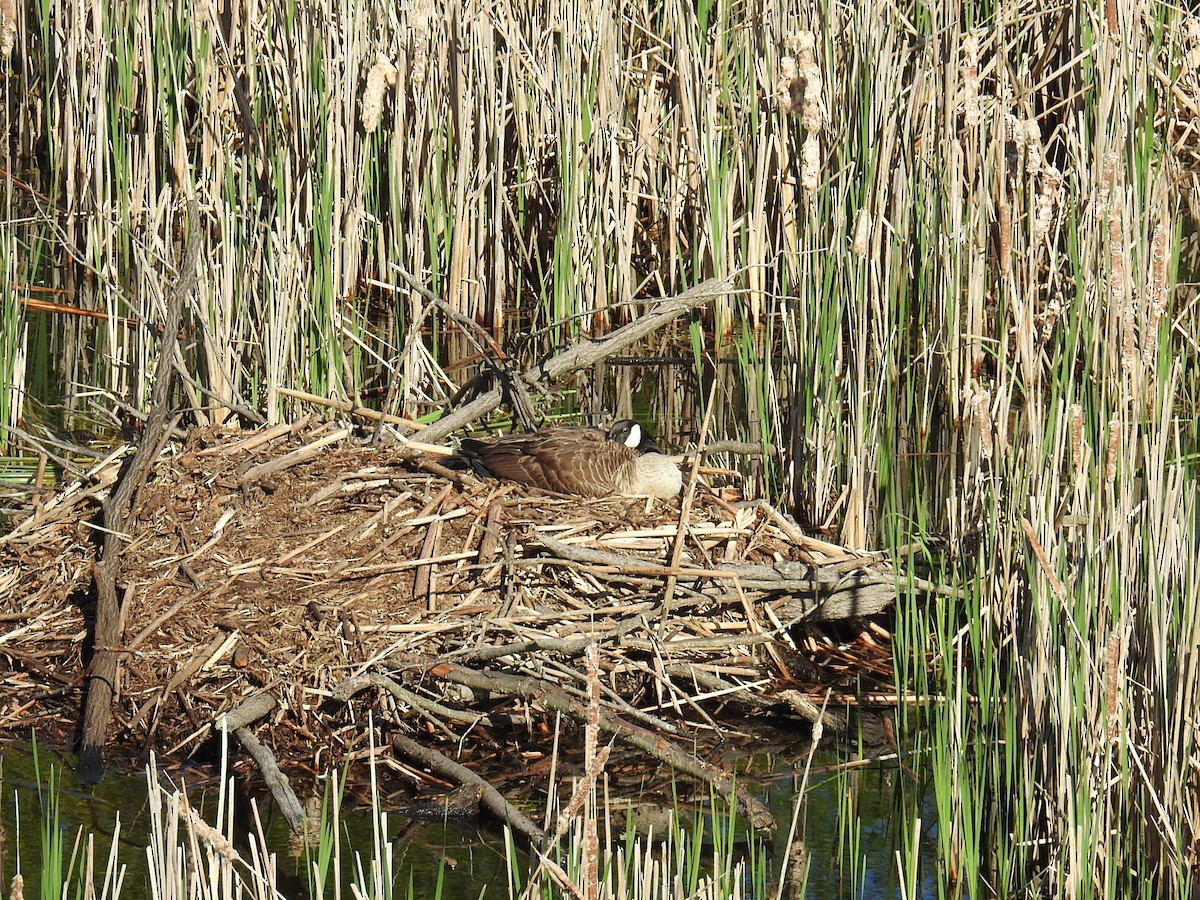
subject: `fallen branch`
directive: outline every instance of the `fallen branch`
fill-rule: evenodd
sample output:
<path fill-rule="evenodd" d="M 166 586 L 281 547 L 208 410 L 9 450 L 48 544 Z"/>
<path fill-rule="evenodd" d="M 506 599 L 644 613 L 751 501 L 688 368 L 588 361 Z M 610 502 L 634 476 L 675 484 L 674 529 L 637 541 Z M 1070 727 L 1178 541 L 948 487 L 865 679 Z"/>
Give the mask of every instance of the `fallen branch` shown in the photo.
<path fill-rule="evenodd" d="M 646 624 L 641 616 L 634 616 L 614 628 L 598 633 L 590 633 L 578 638 L 565 639 L 543 634 L 536 634 L 525 640 L 499 645 L 487 645 L 463 650 L 459 661 L 477 663 L 508 656 L 514 656 L 537 650 L 552 652 L 570 656 L 583 656 L 588 646 L 616 641 Z"/>
<path fill-rule="evenodd" d="M 848 726 L 848 717 L 843 713 L 834 713 L 827 710 L 828 700 L 827 694 L 824 704 L 819 705 L 799 691 L 791 690 L 779 691 L 778 698 L 801 717 L 813 723 L 829 728 L 838 733 L 844 733 Z"/>
<path fill-rule="evenodd" d="M 79 780 L 86 785 L 99 783 L 104 773 L 103 753 L 119 669 L 122 614 L 116 584 L 133 507 L 139 492 L 148 480 L 152 465 L 168 435 L 168 414 L 173 365 L 185 300 L 198 283 L 198 266 L 202 233 L 197 203 L 193 199 L 189 205 L 189 237 L 178 281 L 168 295 L 157 362 L 149 416 L 137 449 L 114 490 L 103 504 L 104 539 L 100 558 L 94 569 L 96 603 L 93 654 L 88 676 L 78 766 Z"/>
<path fill-rule="evenodd" d="M 770 810 L 737 783 L 733 775 L 697 757 L 664 737 L 614 715 L 603 708 L 598 719 L 601 728 L 685 774 L 710 785 L 720 794 L 734 797 L 738 806 L 751 825 L 760 831 L 773 831 L 776 825 Z M 588 710 L 559 687 L 537 678 L 511 675 L 495 671 L 482 672 L 443 662 L 433 662 L 426 670 L 434 676 L 478 690 L 497 692 L 536 701 L 546 709 L 566 714 L 581 722 L 587 722 Z"/>
<path fill-rule="evenodd" d="M 351 415 L 420 430 L 425 427 L 422 423 L 406 418 L 374 410 L 352 402 L 339 400 L 285 387 L 276 387 L 277 392 L 291 398 L 345 412 Z M 431 452 L 442 451 L 446 453 L 452 452 L 444 448 L 434 448 Z"/>
<path fill-rule="evenodd" d="M 506 822 L 535 848 L 544 849 L 546 838 L 545 833 L 506 799 L 495 787 L 466 767 L 450 759 L 438 751 L 424 746 L 404 736 L 397 735 L 392 738 L 394 748 L 403 755 L 427 767 L 435 773 L 463 785 L 476 785 L 482 788 L 481 805 L 499 819 Z"/>
<path fill-rule="evenodd" d="M 302 833 L 305 822 L 304 810 L 286 776 L 282 773 L 270 748 L 258 740 L 247 726 L 270 713 L 279 705 L 277 699 L 265 691 L 252 696 L 218 719 L 217 728 L 227 733 L 233 733 L 246 751 L 256 763 L 275 802 L 294 833 Z"/>
<path fill-rule="evenodd" d="M 321 455 L 324 448 L 331 444 L 337 443 L 351 436 L 352 432 L 351 428 L 341 428 L 310 442 L 283 456 L 247 468 L 239 477 L 239 483 L 250 484 L 280 473 L 300 464 L 316 458 Z"/>
<path fill-rule="evenodd" d="M 758 443 L 743 442 L 731 440 L 721 440 L 707 443 L 703 449 L 696 451 L 703 456 L 709 456 L 726 453 L 743 456 L 756 456 L 762 454 L 762 448 Z"/>
<path fill-rule="evenodd" d="M 472 726 L 480 724 L 491 726 L 491 722 L 487 715 L 454 709 L 408 690 L 388 676 L 377 673 L 369 673 L 348 678 L 336 686 L 331 693 L 330 698 L 335 701 L 346 702 L 356 694 L 370 687 L 382 688 L 397 700 L 413 709 L 445 719 Z"/>
<path fill-rule="evenodd" d="M 693 287 L 674 297 L 659 302 L 653 310 L 600 338 L 585 340 L 566 351 L 522 372 L 519 377 L 528 385 L 534 385 L 578 371 L 617 354 L 679 316 L 706 303 L 715 297 L 730 293 L 733 288 L 730 280 L 714 278 Z M 501 388 L 495 388 L 422 430 L 422 441 L 435 443 L 493 411 L 501 405 L 504 394 Z"/>
<path fill-rule="evenodd" d="M 726 591 L 713 587 L 712 582 L 731 581 L 743 591 L 774 592 L 790 594 L 773 608 L 780 619 L 789 625 L 802 620 L 832 620 L 877 613 L 892 603 L 895 597 L 895 581 L 890 575 L 863 573 L 848 575 L 800 563 L 778 563 L 774 566 L 727 564 L 715 569 L 667 566 L 641 557 L 572 545 L 539 532 L 538 541 L 557 557 L 579 563 L 608 567 L 626 574 L 652 575 L 678 579 L 681 584 L 719 600 L 726 600 Z M 795 596 L 799 592 L 812 596 Z"/>

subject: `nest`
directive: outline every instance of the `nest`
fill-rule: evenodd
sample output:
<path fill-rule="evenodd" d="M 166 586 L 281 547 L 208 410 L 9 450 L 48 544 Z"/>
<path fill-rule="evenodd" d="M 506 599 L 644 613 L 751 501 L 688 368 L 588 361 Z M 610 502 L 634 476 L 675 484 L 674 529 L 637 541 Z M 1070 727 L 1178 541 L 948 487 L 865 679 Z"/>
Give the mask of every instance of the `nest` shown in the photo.
<path fill-rule="evenodd" d="M 177 756 L 196 754 L 224 728 L 249 744 L 261 738 L 287 760 L 284 769 L 323 772 L 367 748 L 366 707 L 392 737 L 397 770 L 422 777 L 398 760 L 414 756 L 413 741 L 458 747 L 467 732 L 476 748 L 513 750 L 514 723 L 597 714 L 602 729 L 713 782 L 724 773 L 691 753 L 694 730 L 710 728 L 721 713 L 772 711 L 838 728 L 844 721 L 828 707 L 830 672 L 891 674 L 885 632 L 863 624 L 842 645 L 808 623 L 873 615 L 893 601 L 895 577 L 884 560 L 805 536 L 794 522 L 764 502 L 733 504 L 701 486 L 672 501 L 561 497 L 454 472 L 406 447 L 366 446 L 347 428 L 306 421 L 253 433 L 198 430 L 160 456 L 134 508 L 118 579 L 124 635 L 116 648 L 121 661 L 109 736 L 125 748 Z M 114 458 L 37 505 L 0 540 L 0 606 L 5 730 L 72 729 L 86 682 L 98 505 L 118 478 L 120 461 Z M 813 683 L 815 659 L 828 663 L 819 687 Z"/>

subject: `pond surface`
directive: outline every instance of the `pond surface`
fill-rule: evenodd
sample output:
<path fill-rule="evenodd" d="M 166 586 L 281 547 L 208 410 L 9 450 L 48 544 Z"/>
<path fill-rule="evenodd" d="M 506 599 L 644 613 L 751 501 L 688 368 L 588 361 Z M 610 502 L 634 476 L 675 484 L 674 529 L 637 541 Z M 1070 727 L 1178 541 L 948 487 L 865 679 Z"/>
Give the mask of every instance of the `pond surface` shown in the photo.
<path fill-rule="evenodd" d="M 936 844 L 934 803 L 911 770 L 902 772 L 894 757 L 848 769 L 846 754 L 823 750 L 814 754 L 795 828 L 805 852 L 790 857 L 807 861 L 808 873 L 803 896 L 814 898 L 902 897 L 896 872 L 896 855 L 913 831 L 914 810 L 922 821 L 920 857 L 924 868 L 916 894 L 936 896 Z M 488 821 L 420 823 L 394 814 L 388 820 L 396 871 L 395 897 L 422 900 L 435 897 L 440 876 L 442 898 L 509 898 L 503 839 Z M 95 834 L 97 858 L 107 856 L 118 811 L 121 819 L 120 859 L 127 868 L 121 897 L 136 900 L 150 897 L 145 847 L 149 811 L 145 773 L 110 773 L 96 789 L 82 789 L 74 779 L 74 757 L 42 747 L 39 753 L 43 783 L 52 767 L 59 781 L 60 827 L 68 858 L 79 829 Z M 41 867 L 41 808 L 31 747 L 9 745 L 2 750 L 3 801 L 0 805 L 0 894 L 6 894 L 18 867 L 25 877 L 25 897 L 40 898 L 38 877 Z M 767 896 L 773 900 L 795 809 L 804 760 L 763 753 L 743 763 L 744 778 L 769 805 L 779 823 L 777 838 L 765 847 L 772 886 Z M 277 857 L 281 891 L 289 900 L 307 897 L 305 856 L 296 854 L 286 823 L 261 796 L 262 821 Z M 355 850 L 368 859 L 373 840 L 370 810 L 348 801 L 342 811 L 344 886 L 352 880 Z M 214 821 L 217 779 L 209 768 L 176 769 L 159 773 L 170 784 L 186 784 L 191 803 Z M 671 812 L 672 800 L 644 798 L 632 803 L 610 801 L 616 833 L 628 822 L 645 831 L 649 822 L 661 834 L 660 812 Z M 685 820 L 708 815 L 678 804 L 679 815 Z M 248 809 L 245 796 L 234 801 Z"/>

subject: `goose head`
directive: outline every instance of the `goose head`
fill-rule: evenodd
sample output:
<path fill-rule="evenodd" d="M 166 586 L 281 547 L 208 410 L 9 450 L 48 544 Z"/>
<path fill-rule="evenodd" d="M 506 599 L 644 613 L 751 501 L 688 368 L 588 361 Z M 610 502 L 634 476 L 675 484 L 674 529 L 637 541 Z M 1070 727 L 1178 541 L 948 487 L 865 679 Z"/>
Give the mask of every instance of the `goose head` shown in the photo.
<path fill-rule="evenodd" d="M 618 442 L 640 454 L 660 452 L 658 445 L 652 436 L 634 420 L 628 419 L 622 419 L 614 423 L 608 431 L 607 435 L 610 440 Z"/>

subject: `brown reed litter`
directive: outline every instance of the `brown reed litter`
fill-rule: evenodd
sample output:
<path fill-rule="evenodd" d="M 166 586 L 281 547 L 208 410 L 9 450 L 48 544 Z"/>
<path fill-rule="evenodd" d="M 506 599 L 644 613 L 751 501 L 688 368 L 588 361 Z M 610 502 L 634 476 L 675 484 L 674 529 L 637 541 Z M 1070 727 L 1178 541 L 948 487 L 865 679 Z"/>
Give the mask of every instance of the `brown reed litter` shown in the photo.
<path fill-rule="evenodd" d="M 122 662 L 110 740 L 129 753 L 152 749 L 175 758 L 198 754 L 230 712 L 229 731 L 260 738 L 284 758 L 283 769 L 319 773 L 366 752 L 368 707 L 381 731 L 471 754 L 503 751 L 509 734 L 563 713 L 569 721 L 587 707 L 582 658 L 590 645 L 599 647 L 604 729 L 678 767 L 692 754 L 661 750 L 676 735 L 684 748 L 728 711 L 806 718 L 837 729 L 850 694 L 842 690 L 823 714 L 826 691 L 813 677 L 849 684 L 875 674 L 882 689 L 891 677 L 885 631 L 865 624 L 840 643 L 804 624 L 876 614 L 893 600 L 894 577 L 885 561 L 811 538 L 766 502 L 730 503 L 700 488 L 682 522 L 680 502 L 562 497 L 454 472 L 403 447 L 367 446 L 347 428 L 307 421 L 252 432 L 197 431 L 162 455 L 139 499 L 121 570 L 123 625 Z M 19 737 L 36 728 L 66 741 L 77 719 L 91 614 L 92 520 L 121 463 L 115 458 L 39 503 L 0 540 L 1 729 Z M 720 770 L 693 773 L 712 781 Z"/>

